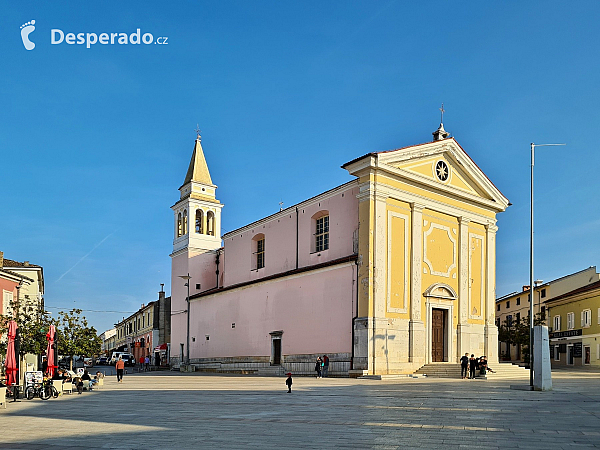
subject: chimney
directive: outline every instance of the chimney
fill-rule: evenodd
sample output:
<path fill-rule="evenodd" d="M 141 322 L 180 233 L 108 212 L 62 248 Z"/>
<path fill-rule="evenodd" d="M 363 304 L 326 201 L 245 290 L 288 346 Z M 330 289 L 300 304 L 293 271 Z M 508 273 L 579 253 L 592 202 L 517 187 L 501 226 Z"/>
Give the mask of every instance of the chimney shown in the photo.
<path fill-rule="evenodd" d="M 26 267 L 29 267 L 30 264 L 29 261 L 24 261 L 23 265 Z"/>
<path fill-rule="evenodd" d="M 3 253 L 4 252 L 0 251 L 0 269 L 4 268 L 3 267 Z"/>
<path fill-rule="evenodd" d="M 529 285 L 525 285 L 522 287 L 523 291 L 524 292 L 525 292 L 530 290 L 530 286 Z"/>

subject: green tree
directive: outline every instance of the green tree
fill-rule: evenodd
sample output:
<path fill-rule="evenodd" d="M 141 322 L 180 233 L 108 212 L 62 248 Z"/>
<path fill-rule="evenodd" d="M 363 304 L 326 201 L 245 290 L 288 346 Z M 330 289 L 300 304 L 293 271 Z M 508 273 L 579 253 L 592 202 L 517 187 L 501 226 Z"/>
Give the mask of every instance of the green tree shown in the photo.
<path fill-rule="evenodd" d="M 53 321 L 49 313 L 42 308 L 39 304 L 24 300 L 19 301 L 15 299 L 11 303 L 6 315 L 0 315 L 0 335 L 7 335 L 9 321 L 14 320 L 18 326 L 20 341 L 20 354 L 21 358 L 26 354 L 32 354 L 39 355 L 44 354 L 47 346 L 46 332 L 48 332 L 49 326 Z M 5 355 L 7 342 L 0 343 L 0 352 Z"/>
<path fill-rule="evenodd" d="M 512 346 L 520 345 L 521 349 L 522 361 L 529 363 L 529 342 L 530 336 L 529 325 L 529 314 L 525 317 L 522 317 L 517 320 L 511 318 L 511 320 L 507 317 L 504 322 L 499 326 L 498 338 L 500 342 L 508 343 Z M 543 325 L 544 321 L 541 317 L 540 312 L 534 316 L 534 326 Z"/>
<path fill-rule="evenodd" d="M 63 311 L 58 312 L 59 317 L 56 321 L 58 353 L 62 355 L 70 357 L 70 369 L 72 369 L 73 357 L 76 355 L 92 356 L 100 352 L 101 345 L 101 341 L 94 326 L 90 327 L 85 316 L 81 316 L 82 309 L 73 309 L 67 312 Z"/>

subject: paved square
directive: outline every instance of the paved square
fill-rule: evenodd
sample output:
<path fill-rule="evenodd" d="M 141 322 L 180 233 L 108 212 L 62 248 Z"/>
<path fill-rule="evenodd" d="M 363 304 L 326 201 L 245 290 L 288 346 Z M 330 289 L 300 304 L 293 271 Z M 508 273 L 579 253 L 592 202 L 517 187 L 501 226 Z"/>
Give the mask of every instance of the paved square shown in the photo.
<path fill-rule="evenodd" d="M 600 373 L 554 373 L 554 391 L 545 393 L 509 390 L 510 384 L 526 384 L 528 380 L 479 381 L 405 378 L 383 381 L 370 380 L 295 378 L 292 395 L 287 393 L 284 378 L 203 375 L 170 373 L 127 375 L 123 384 L 117 384 L 112 376 L 101 390 L 47 401 L 35 400 L 9 403 L 6 410 L 0 409 L 0 448 L 32 449 L 116 448 L 120 449 L 255 448 L 523 448 L 549 449 L 600 447 Z"/>

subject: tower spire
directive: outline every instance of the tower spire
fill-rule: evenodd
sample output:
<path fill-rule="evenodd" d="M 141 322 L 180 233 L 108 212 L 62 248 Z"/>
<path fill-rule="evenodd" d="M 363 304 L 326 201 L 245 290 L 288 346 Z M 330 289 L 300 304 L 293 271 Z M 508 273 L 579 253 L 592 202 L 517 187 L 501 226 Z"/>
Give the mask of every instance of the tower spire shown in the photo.
<path fill-rule="evenodd" d="M 212 181 L 202 148 L 199 126 L 196 130 L 197 136 L 193 153 L 183 185 L 187 184 L 191 181 L 207 185 L 212 185 Z"/>

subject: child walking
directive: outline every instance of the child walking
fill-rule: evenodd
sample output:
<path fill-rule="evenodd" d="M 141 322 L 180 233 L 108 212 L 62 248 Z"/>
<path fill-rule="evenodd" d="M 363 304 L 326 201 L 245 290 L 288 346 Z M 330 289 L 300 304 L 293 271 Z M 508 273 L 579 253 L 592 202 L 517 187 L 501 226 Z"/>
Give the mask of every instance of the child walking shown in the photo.
<path fill-rule="evenodd" d="M 291 393 L 292 383 L 292 375 L 291 373 L 287 373 L 286 385 L 288 386 L 288 393 Z"/>

